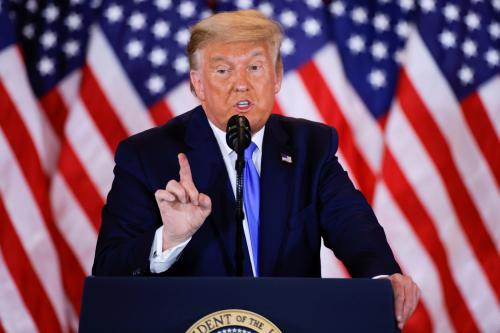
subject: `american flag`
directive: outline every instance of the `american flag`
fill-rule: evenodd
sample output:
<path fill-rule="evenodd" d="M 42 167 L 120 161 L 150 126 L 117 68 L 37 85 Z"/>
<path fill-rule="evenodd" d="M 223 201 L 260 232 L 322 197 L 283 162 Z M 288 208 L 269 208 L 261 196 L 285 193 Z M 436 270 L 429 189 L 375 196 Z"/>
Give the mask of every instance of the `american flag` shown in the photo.
<path fill-rule="evenodd" d="M 68 0 L 64 1 L 0 0 L 0 332 L 68 332 L 77 331 L 83 280 L 90 272 L 100 220 L 100 211 L 112 181 L 113 153 L 120 139 L 156 125 L 186 111 L 198 103 L 189 91 L 188 64 L 184 49 L 189 38 L 189 26 L 215 11 L 255 8 L 282 24 L 285 36 L 281 49 L 285 67 L 284 79 L 274 112 L 326 123 L 338 128 L 340 139 L 339 160 L 373 206 L 404 273 L 411 275 L 423 291 L 421 301 L 405 332 L 500 332 L 500 74 L 500 0 L 377 0 L 232 1 L 152 0 Z M 328 250 L 322 249 L 323 276 L 348 277 L 347 272 Z"/>

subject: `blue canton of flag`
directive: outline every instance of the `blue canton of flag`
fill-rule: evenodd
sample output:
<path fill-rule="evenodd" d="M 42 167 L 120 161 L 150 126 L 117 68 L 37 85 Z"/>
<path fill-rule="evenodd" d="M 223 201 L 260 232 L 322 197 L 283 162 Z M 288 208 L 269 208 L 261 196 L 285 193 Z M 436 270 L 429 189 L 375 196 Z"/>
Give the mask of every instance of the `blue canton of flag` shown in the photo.
<path fill-rule="evenodd" d="M 81 67 L 84 62 L 89 35 L 88 27 L 94 19 L 100 3 L 95 1 L 72 0 L 68 2 L 27 0 L 24 4 L 19 1 L 10 1 L 12 18 L 16 21 L 17 37 L 25 58 L 31 84 L 36 95 L 40 97 L 53 88 L 62 79 L 71 72 Z"/>
<path fill-rule="evenodd" d="M 429 50 L 458 98 L 463 98 L 475 91 L 482 84 L 500 72 L 499 48 L 500 44 L 500 25 L 499 21 L 500 1 L 476 1 L 455 1 L 439 2 L 426 1 L 427 5 L 418 25 L 422 37 Z"/>
<path fill-rule="evenodd" d="M 190 26 L 202 18 L 212 14 L 205 2 L 160 0 L 153 1 L 105 1 L 102 6 L 103 14 L 99 23 L 132 83 L 146 105 L 151 106 L 160 99 L 171 89 L 188 78 L 189 64 L 186 54 L 185 49 L 190 36 Z"/>

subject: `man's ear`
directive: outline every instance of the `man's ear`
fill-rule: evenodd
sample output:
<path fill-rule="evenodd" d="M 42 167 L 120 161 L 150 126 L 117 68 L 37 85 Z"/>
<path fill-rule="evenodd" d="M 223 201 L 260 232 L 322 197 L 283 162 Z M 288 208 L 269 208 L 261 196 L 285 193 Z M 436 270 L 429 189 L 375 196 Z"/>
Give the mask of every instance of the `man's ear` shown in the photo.
<path fill-rule="evenodd" d="M 197 96 L 200 101 L 204 101 L 205 99 L 205 95 L 203 85 L 201 80 L 201 76 L 199 71 L 195 70 L 191 70 L 190 73 L 190 77 L 191 83 L 194 88 L 196 96 Z"/>
<path fill-rule="evenodd" d="M 283 77 L 283 66 L 281 65 L 277 67 L 276 73 L 276 77 L 275 82 L 274 93 L 276 94 L 280 91 Z"/>

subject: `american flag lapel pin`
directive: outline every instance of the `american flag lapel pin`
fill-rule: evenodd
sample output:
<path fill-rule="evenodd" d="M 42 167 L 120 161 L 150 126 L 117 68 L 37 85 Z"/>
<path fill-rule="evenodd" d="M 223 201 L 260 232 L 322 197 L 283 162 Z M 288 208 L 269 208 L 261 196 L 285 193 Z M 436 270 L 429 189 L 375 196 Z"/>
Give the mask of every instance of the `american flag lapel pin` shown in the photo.
<path fill-rule="evenodd" d="M 290 163 L 291 165 L 292 161 L 292 157 L 289 155 L 282 153 L 281 154 L 281 159 L 283 162 Z"/>

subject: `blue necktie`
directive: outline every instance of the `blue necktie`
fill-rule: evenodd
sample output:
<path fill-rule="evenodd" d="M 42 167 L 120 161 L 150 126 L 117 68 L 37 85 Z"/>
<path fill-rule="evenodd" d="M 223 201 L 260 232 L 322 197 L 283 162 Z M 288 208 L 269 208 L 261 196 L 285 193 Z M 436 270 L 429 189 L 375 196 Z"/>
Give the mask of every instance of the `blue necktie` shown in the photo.
<path fill-rule="evenodd" d="M 250 145 L 245 151 L 245 159 L 243 199 L 249 231 L 249 232 L 253 255 L 253 259 L 255 272 L 255 276 L 259 277 L 258 250 L 259 220 L 260 196 L 260 181 L 258 173 L 252 159 L 252 155 L 257 146 L 252 141 Z"/>

